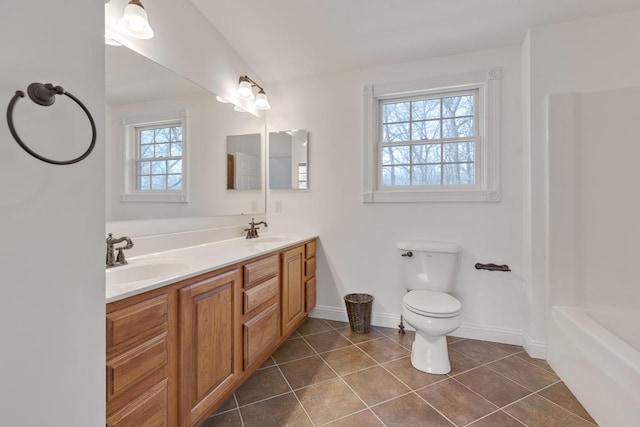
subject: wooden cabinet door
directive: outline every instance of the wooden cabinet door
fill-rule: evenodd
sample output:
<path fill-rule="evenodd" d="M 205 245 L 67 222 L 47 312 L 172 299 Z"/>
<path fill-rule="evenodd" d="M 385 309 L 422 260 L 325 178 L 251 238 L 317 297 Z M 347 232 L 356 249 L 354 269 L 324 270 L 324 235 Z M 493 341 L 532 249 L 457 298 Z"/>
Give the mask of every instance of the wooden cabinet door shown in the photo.
<path fill-rule="evenodd" d="M 241 375 L 242 363 L 242 334 L 240 328 L 241 299 L 239 295 L 241 284 L 241 273 L 236 269 L 206 279 L 179 289 L 180 317 L 180 425 L 190 426 L 201 417 L 208 414 L 226 392 L 236 385 L 236 378 Z"/>
<path fill-rule="evenodd" d="M 304 275 L 304 246 L 300 246 L 287 251 L 282 254 L 282 321 L 283 335 L 287 335 L 305 315 L 305 302 Z"/>

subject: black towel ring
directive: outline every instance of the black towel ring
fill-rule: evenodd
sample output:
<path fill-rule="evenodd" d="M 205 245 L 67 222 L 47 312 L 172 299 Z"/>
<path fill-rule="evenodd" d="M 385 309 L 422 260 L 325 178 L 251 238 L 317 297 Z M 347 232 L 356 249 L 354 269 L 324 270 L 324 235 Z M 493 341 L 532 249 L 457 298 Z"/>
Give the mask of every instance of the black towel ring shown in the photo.
<path fill-rule="evenodd" d="M 90 112 L 80 100 L 59 86 L 55 86 L 49 83 L 45 84 L 39 83 L 32 83 L 27 87 L 27 92 L 31 100 L 36 103 L 43 106 L 51 106 L 55 101 L 55 95 L 65 95 L 70 98 L 78 104 L 86 114 L 90 122 L 92 129 L 92 139 L 88 149 L 83 154 L 76 158 L 69 160 L 53 160 L 40 155 L 29 148 L 20 138 L 14 126 L 12 116 L 14 107 L 18 100 L 26 95 L 18 89 L 8 105 L 7 114 L 7 120 L 10 132 L 18 144 L 28 153 L 34 157 L 44 162 L 57 165 L 67 165 L 76 163 L 84 159 L 91 153 L 95 146 L 97 134 L 94 120 Z"/>

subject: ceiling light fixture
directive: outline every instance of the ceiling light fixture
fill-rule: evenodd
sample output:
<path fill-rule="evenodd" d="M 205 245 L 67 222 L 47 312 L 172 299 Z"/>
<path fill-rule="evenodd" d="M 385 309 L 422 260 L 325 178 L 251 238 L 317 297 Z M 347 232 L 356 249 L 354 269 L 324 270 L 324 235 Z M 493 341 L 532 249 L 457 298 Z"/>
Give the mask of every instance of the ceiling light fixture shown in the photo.
<path fill-rule="evenodd" d="M 239 83 L 237 93 L 238 98 L 245 100 L 254 100 L 254 108 L 261 110 L 267 110 L 271 108 L 271 107 L 268 101 L 267 96 L 263 88 L 249 77 L 245 75 L 239 78 Z M 259 88 L 258 94 L 254 96 L 253 87 Z"/>
<path fill-rule="evenodd" d="M 149 24 L 147 14 L 140 0 L 130 0 L 128 4 L 125 8 L 123 16 L 119 21 L 119 27 L 126 35 L 140 39 L 150 39 L 155 35 Z"/>

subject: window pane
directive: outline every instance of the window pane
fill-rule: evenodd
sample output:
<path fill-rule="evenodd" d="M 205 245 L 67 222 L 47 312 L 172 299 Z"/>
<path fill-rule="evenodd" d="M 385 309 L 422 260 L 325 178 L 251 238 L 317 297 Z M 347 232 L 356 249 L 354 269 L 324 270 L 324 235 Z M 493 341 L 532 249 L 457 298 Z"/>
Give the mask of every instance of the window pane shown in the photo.
<path fill-rule="evenodd" d="M 404 103 L 383 104 L 383 123 L 405 122 L 410 120 L 410 102 L 402 102 Z"/>
<path fill-rule="evenodd" d="M 150 144 L 154 142 L 154 131 L 152 130 L 144 130 L 140 131 L 140 140 L 142 144 Z"/>
<path fill-rule="evenodd" d="M 409 166 L 384 166 L 382 169 L 382 186 L 395 186 L 408 185 L 410 184 L 409 173 Z"/>
<path fill-rule="evenodd" d="M 474 184 L 474 163 L 460 163 L 458 164 L 445 164 L 444 169 L 443 184 L 448 185 L 467 185 Z"/>
<path fill-rule="evenodd" d="M 155 156 L 156 158 L 163 157 L 168 157 L 170 153 L 170 144 L 166 143 L 164 144 L 156 144 L 155 147 Z"/>
<path fill-rule="evenodd" d="M 412 122 L 412 140 L 417 141 L 431 139 L 439 139 L 441 126 L 439 120 L 432 120 L 428 121 Z"/>
<path fill-rule="evenodd" d="M 169 142 L 170 140 L 170 129 L 168 128 L 162 128 L 158 129 L 155 129 L 155 141 L 156 143 Z"/>
<path fill-rule="evenodd" d="M 441 185 L 441 165 L 423 165 L 413 166 L 411 169 L 412 173 L 411 180 L 412 185 Z"/>
<path fill-rule="evenodd" d="M 179 127 L 175 127 L 171 128 L 171 141 L 173 142 L 178 141 L 178 142 L 182 141 L 182 128 L 180 125 Z"/>
<path fill-rule="evenodd" d="M 426 144 L 424 145 L 412 145 L 412 164 L 421 163 L 441 163 L 441 144 Z"/>
<path fill-rule="evenodd" d="M 170 154 L 170 156 L 182 156 L 182 143 L 180 142 L 174 142 L 176 143 L 171 143 Z"/>
<path fill-rule="evenodd" d="M 164 161 L 153 161 L 152 164 L 152 174 L 157 175 L 162 174 L 166 174 L 166 162 Z"/>
<path fill-rule="evenodd" d="M 393 142 L 408 141 L 410 140 L 409 127 L 409 123 L 399 123 L 397 124 L 389 124 L 383 126 L 383 142 Z"/>
<path fill-rule="evenodd" d="M 137 190 L 144 191 L 152 190 L 151 189 L 151 180 L 149 176 L 139 176 L 137 182 Z"/>
<path fill-rule="evenodd" d="M 453 138 L 468 137 L 473 136 L 473 123 L 471 118 L 466 118 L 462 119 L 458 118 L 459 119 L 446 119 L 442 120 L 443 126 L 442 138 Z"/>
<path fill-rule="evenodd" d="M 440 99 L 430 99 L 426 100 L 416 101 L 412 102 L 412 120 L 420 120 L 435 119 L 440 118 Z"/>
<path fill-rule="evenodd" d="M 409 146 L 392 146 L 390 147 L 383 147 L 383 155 L 382 164 L 385 165 L 406 164 L 410 164 L 410 155 Z"/>
<path fill-rule="evenodd" d="M 453 143 L 443 144 L 443 153 L 445 162 L 474 162 L 474 142 L 463 142 L 461 143 Z"/>
<path fill-rule="evenodd" d="M 137 174 L 140 175 L 149 175 L 151 172 L 151 162 L 145 161 L 140 161 L 142 162 L 137 162 Z"/>
<path fill-rule="evenodd" d="M 181 174 L 182 172 L 182 160 L 171 160 L 169 161 L 168 162 L 168 172 L 174 174 Z"/>
<path fill-rule="evenodd" d="M 168 175 L 167 178 L 167 186 L 169 190 L 181 190 L 182 186 L 182 175 Z"/>
<path fill-rule="evenodd" d="M 153 144 L 142 144 L 144 145 L 140 145 L 140 158 L 150 158 L 154 156 Z"/>
<path fill-rule="evenodd" d="M 166 190 L 166 175 L 153 175 L 151 178 L 151 184 L 152 190 Z"/>
<path fill-rule="evenodd" d="M 448 97 L 442 99 L 443 117 L 452 117 L 469 116 L 473 115 L 473 95 L 465 95 L 463 96 Z"/>

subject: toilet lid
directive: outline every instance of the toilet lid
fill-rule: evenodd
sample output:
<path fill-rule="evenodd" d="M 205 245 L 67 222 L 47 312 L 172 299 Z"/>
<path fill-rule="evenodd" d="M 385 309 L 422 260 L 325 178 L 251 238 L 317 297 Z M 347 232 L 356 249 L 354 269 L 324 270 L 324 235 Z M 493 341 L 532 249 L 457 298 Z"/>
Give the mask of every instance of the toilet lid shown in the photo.
<path fill-rule="evenodd" d="M 420 290 L 409 291 L 404 297 L 403 302 L 406 308 L 415 313 L 432 317 L 452 317 L 458 314 L 462 306 L 459 300 L 448 294 L 443 292 Z"/>

